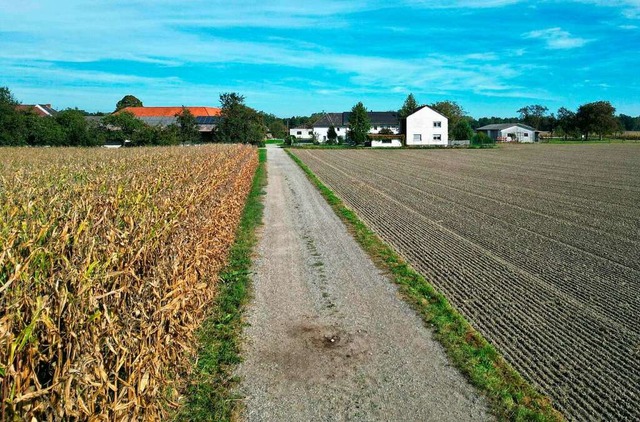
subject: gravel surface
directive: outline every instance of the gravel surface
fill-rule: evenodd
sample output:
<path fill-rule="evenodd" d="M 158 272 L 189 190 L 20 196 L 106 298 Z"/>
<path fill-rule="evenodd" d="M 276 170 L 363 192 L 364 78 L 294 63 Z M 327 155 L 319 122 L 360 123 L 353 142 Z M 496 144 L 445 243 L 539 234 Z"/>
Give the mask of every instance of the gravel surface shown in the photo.
<path fill-rule="evenodd" d="M 449 363 L 443 350 L 417 315 L 399 297 L 396 289 L 359 246 L 333 211 L 292 160 L 280 148 L 268 148 L 268 183 L 265 200 L 265 222 L 254 266 L 254 299 L 248 311 L 244 357 L 237 373 L 242 379 L 240 392 L 245 398 L 244 419 L 251 421 L 346 421 L 454 421 L 490 419 L 485 401 Z"/>

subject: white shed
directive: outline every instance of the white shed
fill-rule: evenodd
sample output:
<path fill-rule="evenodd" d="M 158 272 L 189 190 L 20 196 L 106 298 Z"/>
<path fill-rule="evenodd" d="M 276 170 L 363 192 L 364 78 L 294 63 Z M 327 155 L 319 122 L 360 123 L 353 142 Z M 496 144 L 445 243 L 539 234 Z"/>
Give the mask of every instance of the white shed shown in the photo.
<path fill-rule="evenodd" d="M 485 132 L 489 137 L 495 141 L 504 142 L 521 142 L 526 143 L 537 142 L 539 131 L 530 126 L 520 123 L 506 123 L 502 124 L 492 124 L 481 127 L 476 130 L 478 132 Z"/>
<path fill-rule="evenodd" d="M 406 118 L 405 128 L 406 146 L 448 146 L 448 118 L 427 106 L 422 106 Z"/>

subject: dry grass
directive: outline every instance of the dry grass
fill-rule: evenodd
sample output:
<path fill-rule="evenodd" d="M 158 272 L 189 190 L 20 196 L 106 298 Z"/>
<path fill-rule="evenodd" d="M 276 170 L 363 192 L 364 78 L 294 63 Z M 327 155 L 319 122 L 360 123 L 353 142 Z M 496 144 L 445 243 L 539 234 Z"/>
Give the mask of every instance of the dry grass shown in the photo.
<path fill-rule="evenodd" d="M 255 148 L 240 146 L 207 146 L 195 148 L 162 148 L 109 151 L 72 149 L 3 149 L 0 161 L 0 381 L 1 419 L 81 419 L 110 420 L 133 419 L 158 420 L 180 405 L 181 381 L 192 366 L 195 343 L 194 334 L 215 294 L 218 271 L 223 265 L 259 160 Z"/>

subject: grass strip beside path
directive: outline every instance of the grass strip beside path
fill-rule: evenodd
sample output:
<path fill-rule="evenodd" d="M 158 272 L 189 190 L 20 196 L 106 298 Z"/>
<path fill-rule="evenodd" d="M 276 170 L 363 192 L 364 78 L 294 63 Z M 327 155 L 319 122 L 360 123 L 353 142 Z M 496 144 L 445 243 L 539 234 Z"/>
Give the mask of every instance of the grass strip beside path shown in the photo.
<path fill-rule="evenodd" d="M 434 329 L 435 337 L 444 347 L 453 364 L 489 399 L 494 413 L 500 420 L 529 421 L 563 421 L 562 415 L 553 408 L 550 399 L 540 393 L 522 378 L 486 340 L 451 306 L 446 298 L 441 294 L 359 219 L 355 213 L 351 210 L 291 151 L 285 150 L 299 166 L 353 233 L 357 241 L 381 268 L 388 271 L 408 302 L 418 311 L 426 323 Z"/>
<path fill-rule="evenodd" d="M 185 404 L 176 417 L 179 421 L 229 421 L 237 410 L 238 397 L 231 391 L 237 380 L 233 377 L 233 370 L 240 361 L 240 337 L 242 330 L 242 311 L 249 299 L 251 255 L 256 242 L 256 229 L 262 223 L 263 207 L 261 197 L 264 193 L 263 189 L 266 184 L 266 149 L 259 149 L 259 163 L 236 236 L 236 240 L 229 253 L 229 264 L 220 272 L 219 290 L 215 302 L 212 306 L 211 314 L 203 324 L 198 333 L 200 344 L 198 358 Z"/>

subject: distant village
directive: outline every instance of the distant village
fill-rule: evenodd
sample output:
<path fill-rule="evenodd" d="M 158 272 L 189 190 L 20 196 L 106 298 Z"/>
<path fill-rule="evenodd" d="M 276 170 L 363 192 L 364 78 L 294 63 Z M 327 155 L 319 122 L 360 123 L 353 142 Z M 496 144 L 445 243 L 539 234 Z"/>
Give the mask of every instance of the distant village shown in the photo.
<path fill-rule="evenodd" d="M 240 142 L 260 145 L 268 139 L 280 139 L 289 144 L 340 145 L 374 147 L 438 147 L 480 145 L 498 143 L 533 143 L 555 139 L 572 140 L 604 139 L 608 137 L 635 140 L 640 139 L 640 118 L 615 113 L 615 109 L 607 100 L 582 105 L 574 112 L 562 107 L 555 113 L 549 113 L 547 107 L 540 105 L 529 105 L 517 110 L 518 116 L 511 118 L 485 117 L 476 120 L 468 115 L 460 105 L 452 101 L 444 101 L 426 105 L 420 104 L 411 93 L 400 108 L 394 111 L 370 111 L 360 101 L 349 111 L 324 112 L 306 116 L 281 117 L 255 110 L 245 105 L 243 96 L 236 93 L 220 94 L 220 107 L 204 106 L 146 106 L 134 95 L 126 95 L 117 103 L 114 111 L 109 113 L 89 113 L 77 109 L 55 110 L 51 104 L 20 104 L 7 88 L 0 88 L 0 145 L 63 146 L 103 146 L 111 148 L 130 146 L 188 144 L 208 142 Z"/>

